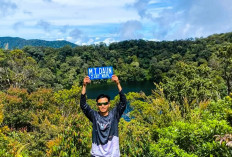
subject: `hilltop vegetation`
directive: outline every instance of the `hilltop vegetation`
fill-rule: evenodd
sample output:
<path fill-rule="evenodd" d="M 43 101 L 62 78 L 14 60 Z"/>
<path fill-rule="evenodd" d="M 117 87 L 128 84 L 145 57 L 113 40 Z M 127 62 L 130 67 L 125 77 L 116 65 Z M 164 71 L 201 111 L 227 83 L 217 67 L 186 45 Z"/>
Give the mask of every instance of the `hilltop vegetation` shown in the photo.
<path fill-rule="evenodd" d="M 172 41 L 152 42 L 154 41 L 134 40 L 113 43 L 108 46 L 104 44 L 74 47 L 66 46 L 59 48 L 26 46 L 21 49 L 7 50 L 0 49 L 0 136 L 0 156 L 13 156 L 17 155 L 26 156 L 89 156 L 91 145 L 91 124 L 80 110 L 79 103 L 82 80 L 87 73 L 87 68 L 101 66 L 113 66 L 115 73 L 122 82 L 151 80 L 156 84 L 156 88 L 150 96 L 143 93 L 127 93 L 128 104 L 134 109 L 130 114 L 132 120 L 128 122 L 121 119 L 119 128 L 121 152 L 122 156 L 213 156 L 232 156 L 229 140 L 232 141 L 229 135 L 232 130 L 232 96 L 231 92 L 232 74 L 232 33 L 227 33 L 202 38 Z M 92 107 L 96 109 L 94 100 L 87 100 Z M 113 106 L 120 98 L 116 97 L 112 102 Z M 106 82 L 105 79 L 94 83 Z"/>
<path fill-rule="evenodd" d="M 58 41 L 48 41 L 35 39 L 27 40 L 21 38 L 15 37 L 0 37 L 0 48 L 14 49 L 17 49 L 15 48 L 21 49 L 26 46 L 35 46 L 39 47 L 39 46 L 43 47 L 47 47 L 60 48 L 65 46 L 66 45 L 71 45 L 69 46 L 73 47 L 78 46 L 70 42 L 64 40 Z"/>

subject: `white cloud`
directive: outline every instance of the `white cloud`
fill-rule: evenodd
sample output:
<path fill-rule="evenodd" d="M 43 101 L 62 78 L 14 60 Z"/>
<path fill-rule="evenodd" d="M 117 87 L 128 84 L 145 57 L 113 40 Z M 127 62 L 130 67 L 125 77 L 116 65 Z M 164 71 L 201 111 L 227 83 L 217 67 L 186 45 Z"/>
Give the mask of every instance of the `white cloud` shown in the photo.
<path fill-rule="evenodd" d="M 66 33 L 69 27 L 69 25 L 64 25 L 63 27 L 62 25 L 60 29 L 59 29 L 61 33 Z"/>
<path fill-rule="evenodd" d="M 52 2 L 54 0 L 42 0 L 45 2 Z"/>
<path fill-rule="evenodd" d="M 83 35 L 82 31 L 77 28 L 74 29 L 68 34 L 74 39 L 82 38 L 80 37 Z"/>
<path fill-rule="evenodd" d="M 13 29 L 16 31 L 17 31 L 22 27 L 24 26 L 24 23 L 20 21 L 21 22 L 17 22 L 13 25 Z"/>
<path fill-rule="evenodd" d="M 16 14 L 11 18 L 16 19 L 28 20 L 32 18 L 29 16 L 25 16 L 25 13 L 33 14 L 33 20 L 34 19 L 38 21 L 39 20 L 49 21 L 55 25 L 89 25 L 107 23 L 113 23 L 124 22 L 132 18 L 130 17 L 139 18 L 135 10 L 129 10 L 123 6 L 127 4 L 133 3 L 133 0 L 125 0 L 127 1 L 121 0 L 117 1 L 109 0 L 111 1 L 100 0 L 96 1 L 90 0 L 73 0 L 69 1 L 57 0 L 53 0 L 52 3 L 46 3 L 41 0 L 35 0 L 31 1 L 25 0 L 14 0 L 20 9 L 18 10 L 24 13 L 24 15 L 20 15 Z"/>
<path fill-rule="evenodd" d="M 0 3 L 0 16 L 6 16 L 14 13 L 18 7 L 16 6 L 18 5 L 10 0 L 1 0 Z"/>
<path fill-rule="evenodd" d="M 51 28 L 50 29 L 51 25 L 49 22 L 42 20 L 41 20 L 37 22 L 36 26 L 38 26 L 42 28 L 45 32 L 49 32 Z"/>
<path fill-rule="evenodd" d="M 150 0 L 138 0 L 135 4 L 134 2 L 134 6 L 138 12 L 139 15 L 143 18 L 152 18 L 151 14 L 149 13 L 147 13 L 147 11 Z"/>
<path fill-rule="evenodd" d="M 173 0 L 113 0 L 71 0 L 67 1 L 61 0 L 0 0 L 0 31 L 0 36 L 17 36 L 28 39 L 37 38 L 47 40 L 65 39 L 69 41 L 88 44 L 104 41 L 109 43 L 115 40 L 139 39 L 139 38 L 163 40 L 184 39 L 190 37 L 197 37 L 206 36 L 215 33 L 220 33 L 232 31 L 232 0 Z"/>
<path fill-rule="evenodd" d="M 160 3 L 162 1 L 160 0 L 150 0 L 148 3 L 149 5 L 152 4 Z"/>
<path fill-rule="evenodd" d="M 94 8 L 101 6 L 102 7 L 110 7 L 115 6 L 122 7 L 128 4 L 131 4 L 135 2 L 137 0 L 116 0 L 118 1 L 112 0 L 107 0 L 109 1 L 103 0 L 95 0 L 97 1 L 91 0 L 69 0 L 67 4 L 67 1 L 61 0 L 53 0 L 54 2 L 64 5 L 77 5 L 81 7 L 85 7 Z"/>
<path fill-rule="evenodd" d="M 87 45 L 90 45 L 94 43 L 94 40 L 92 38 L 88 40 L 90 41 L 87 42 Z"/>
<path fill-rule="evenodd" d="M 24 10 L 23 13 L 28 15 L 32 15 L 32 12 L 30 11 Z"/>
<path fill-rule="evenodd" d="M 55 39 L 58 41 L 62 41 L 66 39 L 63 38 L 59 38 L 61 39 Z"/>
<path fill-rule="evenodd" d="M 116 42 L 116 40 L 112 38 L 106 38 L 103 42 L 107 44 L 108 45 L 111 43 Z"/>
<path fill-rule="evenodd" d="M 158 39 L 145 39 L 143 40 L 154 41 L 161 41 Z"/>
<path fill-rule="evenodd" d="M 154 21 L 158 26 L 159 29 L 155 31 L 155 37 L 161 39 L 169 40 L 178 39 L 183 39 L 191 37 L 205 37 L 212 34 L 217 33 L 221 33 L 225 32 L 232 31 L 232 0 L 220 0 L 222 1 L 214 0 L 206 0 L 202 1 L 188 0 L 189 1 L 183 0 L 168 0 L 168 4 L 172 5 L 172 7 L 168 9 L 164 9 L 159 15 L 159 18 L 155 18 Z"/>
<path fill-rule="evenodd" d="M 119 35 L 121 40 L 136 39 L 142 38 L 142 34 L 138 32 L 141 30 L 142 30 L 142 25 L 139 21 L 133 20 L 130 21 L 126 21 L 128 22 L 123 23 L 119 31 Z"/>

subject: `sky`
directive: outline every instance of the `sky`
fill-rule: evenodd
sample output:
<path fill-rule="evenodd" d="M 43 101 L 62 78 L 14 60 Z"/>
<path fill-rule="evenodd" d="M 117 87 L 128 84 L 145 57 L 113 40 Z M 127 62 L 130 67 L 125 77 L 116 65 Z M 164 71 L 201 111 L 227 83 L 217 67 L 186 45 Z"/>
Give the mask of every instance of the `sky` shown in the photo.
<path fill-rule="evenodd" d="M 206 37 L 213 34 L 232 32 L 232 0 L 0 0 L 0 37 L 10 36 L 11 37 L 18 37 L 26 39 L 39 39 L 51 41 L 60 40 L 66 40 L 79 45 L 84 45 L 97 44 L 101 42 L 109 43 L 123 41 L 123 40 L 140 39 L 155 41 L 172 40 L 176 40 L 192 38 Z"/>

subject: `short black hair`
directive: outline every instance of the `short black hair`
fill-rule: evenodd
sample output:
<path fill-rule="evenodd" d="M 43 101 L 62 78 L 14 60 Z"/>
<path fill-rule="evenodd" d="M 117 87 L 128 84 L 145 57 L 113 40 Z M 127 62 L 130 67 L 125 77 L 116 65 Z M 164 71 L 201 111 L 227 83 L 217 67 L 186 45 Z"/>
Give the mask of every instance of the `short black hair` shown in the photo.
<path fill-rule="evenodd" d="M 107 98 L 109 103 L 110 101 L 110 96 L 109 96 L 105 94 L 101 94 L 96 98 L 96 102 L 98 102 L 99 99 L 103 98 Z"/>

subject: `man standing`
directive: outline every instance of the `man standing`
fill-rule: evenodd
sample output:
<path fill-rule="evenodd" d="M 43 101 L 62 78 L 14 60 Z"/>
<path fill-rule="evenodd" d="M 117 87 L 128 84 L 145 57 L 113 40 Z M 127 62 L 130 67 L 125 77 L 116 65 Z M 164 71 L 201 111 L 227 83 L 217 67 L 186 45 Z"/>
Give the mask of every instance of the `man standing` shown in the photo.
<path fill-rule="evenodd" d="M 83 86 L 81 95 L 80 106 L 84 113 L 87 117 L 92 123 L 92 143 L 91 156 L 96 157 L 119 157 L 120 155 L 119 145 L 118 126 L 119 120 L 123 113 L 126 108 L 126 104 L 127 104 L 125 95 L 124 94 L 118 78 L 115 74 L 112 77 L 112 81 L 114 81 L 117 85 L 119 92 L 120 98 L 120 102 L 110 111 L 109 112 L 110 102 L 110 98 L 108 95 L 102 94 L 99 95 L 96 100 L 99 112 L 96 111 L 90 108 L 90 107 L 86 102 L 86 88 L 87 84 L 91 82 L 88 76 L 85 77 L 83 82 Z"/>

